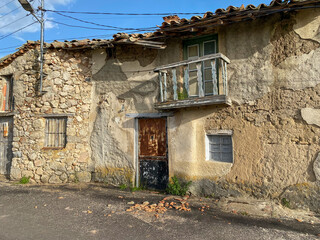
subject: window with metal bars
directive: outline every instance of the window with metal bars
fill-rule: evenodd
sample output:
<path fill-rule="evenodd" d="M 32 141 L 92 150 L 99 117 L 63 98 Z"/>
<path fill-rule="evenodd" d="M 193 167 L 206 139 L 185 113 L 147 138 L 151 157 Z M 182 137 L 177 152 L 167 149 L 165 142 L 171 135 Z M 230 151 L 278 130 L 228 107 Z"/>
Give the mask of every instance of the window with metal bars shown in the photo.
<path fill-rule="evenodd" d="M 207 152 L 206 156 L 207 160 L 215 161 L 220 162 L 233 163 L 233 155 L 232 136 L 230 135 L 207 135 Z"/>
<path fill-rule="evenodd" d="M 64 148 L 66 144 L 66 128 L 67 118 L 65 117 L 57 117 L 53 118 L 46 118 L 45 137 L 45 147 L 50 148 Z"/>

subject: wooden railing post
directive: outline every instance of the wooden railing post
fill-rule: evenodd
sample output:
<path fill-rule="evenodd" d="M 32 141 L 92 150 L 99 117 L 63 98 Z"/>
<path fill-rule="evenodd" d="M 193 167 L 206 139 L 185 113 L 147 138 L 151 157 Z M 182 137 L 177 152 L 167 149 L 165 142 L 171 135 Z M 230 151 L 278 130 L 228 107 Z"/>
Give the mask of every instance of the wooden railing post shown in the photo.
<path fill-rule="evenodd" d="M 184 86 L 189 97 L 190 94 L 189 93 L 189 69 L 187 64 L 185 67 L 184 65 Z"/>
<path fill-rule="evenodd" d="M 226 90 L 225 77 L 225 75 L 224 62 L 221 58 L 219 62 L 221 62 L 221 66 L 222 76 L 223 86 L 223 90 L 224 96 L 226 94 Z"/>
<path fill-rule="evenodd" d="M 164 86 L 164 101 L 167 101 L 167 73 L 165 72 L 163 72 L 163 76 Z"/>
<path fill-rule="evenodd" d="M 216 63 L 216 59 L 213 59 L 211 62 L 212 73 L 213 89 L 213 95 L 218 95 L 218 83 L 217 78 Z"/>
<path fill-rule="evenodd" d="M 225 70 L 225 88 L 224 86 L 225 90 L 225 92 L 224 90 L 226 97 L 228 94 L 228 86 L 227 71 L 227 62 L 223 61 Z"/>
<path fill-rule="evenodd" d="M 203 81 L 202 80 L 202 62 L 200 62 L 196 64 L 197 70 L 197 75 L 198 87 L 199 97 L 204 97 Z"/>
<path fill-rule="evenodd" d="M 162 103 L 164 101 L 163 94 L 162 78 L 162 73 L 163 72 L 159 71 L 159 79 L 160 93 L 160 97 Z"/>
<path fill-rule="evenodd" d="M 177 87 L 177 79 L 176 72 L 176 68 L 172 68 L 172 76 L 173 86 L 174 96 L 174 100 L 178 100 Z"/>

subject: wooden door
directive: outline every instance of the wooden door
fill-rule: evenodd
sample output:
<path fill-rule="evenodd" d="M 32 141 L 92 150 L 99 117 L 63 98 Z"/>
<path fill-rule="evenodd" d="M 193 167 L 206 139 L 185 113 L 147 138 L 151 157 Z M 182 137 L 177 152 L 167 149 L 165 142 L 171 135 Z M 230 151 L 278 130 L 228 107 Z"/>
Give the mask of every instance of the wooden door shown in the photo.
<path fill-rule="evenodd" d="M 168 162 L 167 139 L 166 118 L 144 118 L 139 120 L 139 169 L 140 185 L 147 188 L 152 189 L 165 189 L 167 185 L 168 181 Z"/>
<path fill-rule="evenodd" d="M 8 117 L 2 117 L 4 118 L 0 118 L 0 174 L 7 175 L 11 174 L 10 173 L 11 164 L 12 156 L 12 142 L 13 136 L 12 132 L 13 128 L 13 119 Z"/>

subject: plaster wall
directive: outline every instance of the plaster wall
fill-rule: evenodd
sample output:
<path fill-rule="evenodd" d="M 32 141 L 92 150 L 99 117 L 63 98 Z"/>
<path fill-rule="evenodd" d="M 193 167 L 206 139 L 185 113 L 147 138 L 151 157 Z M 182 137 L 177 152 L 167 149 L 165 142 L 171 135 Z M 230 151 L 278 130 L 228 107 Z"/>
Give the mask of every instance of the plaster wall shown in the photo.
<path fill-rule="evenodd" d="M 95 165 L 95 180 L 104 181 L 114 184 L 129 184 L 133 182 L 135 177 L 135 125 L 134 119 L 125 116 L 129 113 L 156 113 L 153 104 L 159 100 L 158 74 L 153 71 L 157 66 L 166 64 L 170 62 L 176 62 L 180 60 L 182 56 L 181 45 L 179 41 L 170 41 L 168 48 L 164 51 L 145 48 L 140 46 L 128 45 L 119 45 L 114 49 L 112 57 L 108 55 L 104 49 L 93 51 L 93 99 L 91 115 L 92 122 L 91 126 L 92 130 L 91 142 L 92 154 L 92 159 Z"/>
<path fill-rule="evenodd" d="M 320 46 L 319 41 L 320 9 L 302 11 L 297 14 L 279 15 L 266 19 L 260 19 L 232 25 L 219 31 L 219 50 L 232 60 L 228 67 L 229 94 L 234 104 L 230 108 L 214 107 L 190 108 L 177 111 L 174 118 L 170 118 L 169 123 L 170 136 L 169 141 L 169 150 L 171 165 L 170 175 L 177 175 L 193 182 L 191 189 L 194 193 L 209 195 L 248 194 L 260 197 L 264 196 L 279 197 L 287 187 L 306 183 L 313 186 L 316 181 L 313 164 L 319 151 L 319 127 L 308 123 L 301 117 L 301 108 L 318 108 L 320 99 L 319 92 L 320 83 L 319 72 Z M 233 130 L 234 164 L 205 161 L 205 136 L 208 131 L 217 129 Z"/>

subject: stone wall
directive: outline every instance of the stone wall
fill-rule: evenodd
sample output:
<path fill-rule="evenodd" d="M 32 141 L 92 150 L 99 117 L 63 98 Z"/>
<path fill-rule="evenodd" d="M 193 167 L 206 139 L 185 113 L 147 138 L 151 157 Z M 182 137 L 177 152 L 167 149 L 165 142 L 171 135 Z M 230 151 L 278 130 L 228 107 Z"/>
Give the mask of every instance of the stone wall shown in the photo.
<path fill-rule="evenodd" d="M 91 82 L 86 82 L 86 78 L 91 78 L 91 57 L 90 53 L 74 52 L 62 50 L 48 50 L 45 55 L 43 90 L 45 94 L 39 95 L 39 65 L 37 61 L 38 54 L 38 50 L 31 50 L 14 60 L 9 66 L 0 70 L 0 75 L 13 74 L 14 80 L 13 94 L 15 102 L 14 117 L 13 142 L 13 154 L 12 165 L 10 175 L 12 179 L 19 179 L 24 176 L 31 177 L 31 181 L 46 183 L 60 183 L 70 181 L 91 181 L 91 150 L 89 146 L 89 113 L 91 105 Z M 45 117 L 52 116 L 67 116 L 67 142 L 65 148 L 61 149 L 56 149 L 45 148 L 44 144 L 45 134 Z"/>

